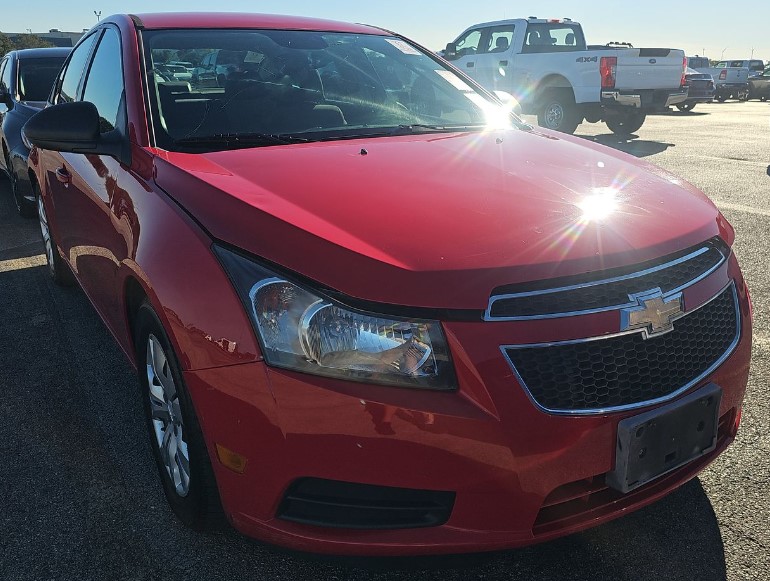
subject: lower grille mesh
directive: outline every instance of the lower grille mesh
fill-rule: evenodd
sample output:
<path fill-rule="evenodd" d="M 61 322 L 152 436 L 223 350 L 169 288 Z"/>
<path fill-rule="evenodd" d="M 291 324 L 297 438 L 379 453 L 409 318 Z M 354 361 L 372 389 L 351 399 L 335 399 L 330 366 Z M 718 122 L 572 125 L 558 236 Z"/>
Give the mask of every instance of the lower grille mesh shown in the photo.
<path fill-rule="evenodd" d="M 522 348 L 506 347 L 505 352 L 535 401 L 546 410 L 575 412 L 601 410 L 633 405 L 665 397 L 700 379 L 713 368 L 735 343 L 739 331 L 734 286 L 730 285 L 714 300 L 676 321 L 674 330 L 664 335 L 645 340 L 641 333 L 632 333 L 593 341 Z"/>

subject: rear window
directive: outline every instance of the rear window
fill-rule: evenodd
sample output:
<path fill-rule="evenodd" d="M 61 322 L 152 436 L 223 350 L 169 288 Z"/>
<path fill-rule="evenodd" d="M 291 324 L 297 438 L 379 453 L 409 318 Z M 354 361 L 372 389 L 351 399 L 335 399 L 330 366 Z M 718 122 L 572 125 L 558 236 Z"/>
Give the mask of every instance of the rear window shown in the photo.
<path fill-rule="evenodd" d="M 47 101 L 55 80 L 64 62 L 65 57 L 47 57 L 45 58 L 32 58 L 20 59 L 19 64 L 18 90 L 21 101 Z"/>

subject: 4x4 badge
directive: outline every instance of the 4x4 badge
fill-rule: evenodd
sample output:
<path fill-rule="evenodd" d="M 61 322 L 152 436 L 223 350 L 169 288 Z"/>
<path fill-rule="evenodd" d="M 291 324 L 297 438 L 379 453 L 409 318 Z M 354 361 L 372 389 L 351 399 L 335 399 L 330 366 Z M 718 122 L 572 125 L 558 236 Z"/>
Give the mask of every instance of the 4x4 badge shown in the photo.
<path fill-rule="evenodd" d="M 673 330 L 673 322 L 684 315 L 681 293 L 664 298 L 660 288 L 630 296 L 631 299 L 636 301 L 639 305 L 621 309 L 621 330 L 641 329 L 645 339 L 651 337 L 658 336 Z"/>

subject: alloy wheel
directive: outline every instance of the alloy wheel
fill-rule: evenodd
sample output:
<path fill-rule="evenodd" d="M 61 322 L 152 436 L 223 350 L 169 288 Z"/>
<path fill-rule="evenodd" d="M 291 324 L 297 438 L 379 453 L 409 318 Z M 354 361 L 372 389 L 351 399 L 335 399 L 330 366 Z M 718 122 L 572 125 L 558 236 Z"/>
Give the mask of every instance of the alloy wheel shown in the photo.
<path fill-rule="evenodd" d="M 160 342 L 153 334 L 149 334 L 146 347 L 146 369 L 149 391 L 151 418 L 155 436 L 162 462 L 178 495 L 183 498 L 190 492 L 190 464 L 188 446 L 185 437 L 186 433 L 178 394 L 167 356 Z"/>
<path fill-rule="evenodd" d="M 52 276 L 55 274 L 54 250 L 48 221 L 42 196 L 37 195 L 37 202 L 38 214 L 42 238 L 45 249 L 48 266 Z"/>
<path fill-rule="evenodd" d="M 563 123 L 565 115 L 563 106 L 559 103 L 552 103 L 546 107 L 545 114 L 546 126 L 550 129 L 559 129 Z"/>

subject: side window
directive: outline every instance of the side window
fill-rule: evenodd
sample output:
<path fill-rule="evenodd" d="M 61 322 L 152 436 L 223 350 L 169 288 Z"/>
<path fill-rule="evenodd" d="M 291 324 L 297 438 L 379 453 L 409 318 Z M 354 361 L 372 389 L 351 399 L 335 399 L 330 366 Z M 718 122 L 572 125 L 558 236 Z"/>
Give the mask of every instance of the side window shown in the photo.
<path fill-rule="evenodd" d="M 457 54 L 460 57 L 475 54 L 478 52 L 482 34 L 480 30 L 473 30 L 456 40 Z"/>
<path fill-rule="evenodd" d="M 82 100 L 93 103 L 96 107 L 100 117 L 100 132 L 105 133 L 111 131 L 118 126 L 124 87 L 120 39 L 116 30 L 112 28 L 107 28 L 97 48 L 85 82 L 85 87 Z"/>
<path fill-rule="evenodd" d="M 77 92 L 91 48 L 98 34 L 93 34 L 76 48 L 72 53 L 63 73 L 63 77 L 60 82 L 58 95 L 54 98 L 56 103 L 69 102 L 74 101 L 77 97 Z"/>
<path fill-rule="evenodd" d="M 490 35 L 489 52 L 492 53 L 504 52 L 508 50 L 512 42 L 514 31 L 513 26 L 507 26 L 505 27 L 497 27 L 490 30 Z"/>
<path fill-rule="evenodd" d="M 0 86 L 6 93 L 11 91 L 11 68 L 10 58 L 5 58 L 0 65 Z"/>

